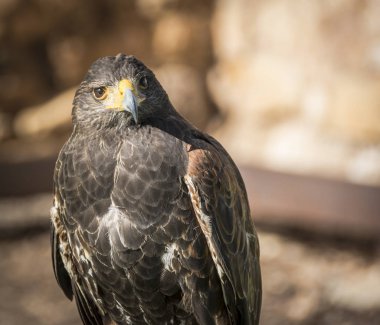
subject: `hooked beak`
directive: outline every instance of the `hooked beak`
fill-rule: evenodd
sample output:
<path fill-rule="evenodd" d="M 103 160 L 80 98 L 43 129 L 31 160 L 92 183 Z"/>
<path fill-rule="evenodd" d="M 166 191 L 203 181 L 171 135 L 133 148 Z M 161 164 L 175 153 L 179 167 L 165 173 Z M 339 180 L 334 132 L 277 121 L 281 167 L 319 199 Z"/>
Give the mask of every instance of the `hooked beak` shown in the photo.
<path fill-rule="evenodd" d="M 135 123 L 138 124 L 138 106 L 136 101 L 135 90 L 132 83 L 128 79 L 124 79 L 119 82 L 117 87 L 116 94 L 115 94 L 111 104 L 107 108 L 117 109 L 122 111 L 123 110 L 130 112 L 132 116 Z"/>

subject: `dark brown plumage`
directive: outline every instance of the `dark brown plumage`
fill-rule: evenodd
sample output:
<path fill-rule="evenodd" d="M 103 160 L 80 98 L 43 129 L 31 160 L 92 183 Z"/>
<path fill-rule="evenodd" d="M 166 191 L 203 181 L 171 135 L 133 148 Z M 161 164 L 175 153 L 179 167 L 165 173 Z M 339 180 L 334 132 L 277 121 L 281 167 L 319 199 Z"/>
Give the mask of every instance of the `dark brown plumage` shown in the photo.
<path fill-rule="evenodd" d="M 258 239 L 251 219 L 245 187 L 237 168 L 227 153 L 217 141 L 194 128 L 175 111 L 166 94 L 150 70 L 134 57 L 121 55 L 102 58 L 94 63 L 76 93 L 73 110 L 73 133 L 60 152 L 56 165 L 54 178 L 55 196 L 52 212 L 52 254 L 54 270 L 58 283 L 70 300 L 74 295 L 83 324 L 106 324 L 112 320 L 116 324 L 258 324 L 261 304 L 261 283 Z"/>

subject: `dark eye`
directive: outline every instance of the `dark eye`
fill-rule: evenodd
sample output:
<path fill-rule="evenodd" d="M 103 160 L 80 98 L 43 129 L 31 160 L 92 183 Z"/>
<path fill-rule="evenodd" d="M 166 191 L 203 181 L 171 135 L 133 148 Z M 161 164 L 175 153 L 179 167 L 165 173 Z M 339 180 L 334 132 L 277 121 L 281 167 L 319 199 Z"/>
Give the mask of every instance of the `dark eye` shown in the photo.
<path fill-rule="evenodd" d="M 148 88 L 149 84 L 148 83 L 148 78 L 145 76 L 144 76 L 141 78 L 140 79 L 138 83 L 139 88 L 144 90 Z"/>
<path fill-rule="evenodd" d="M 93 94 L 95 98 L 99 100 L 103 100 L 107 97 L 108 93 L 108 91 L 106 87 L 97 87 L 93 89 Z"/>

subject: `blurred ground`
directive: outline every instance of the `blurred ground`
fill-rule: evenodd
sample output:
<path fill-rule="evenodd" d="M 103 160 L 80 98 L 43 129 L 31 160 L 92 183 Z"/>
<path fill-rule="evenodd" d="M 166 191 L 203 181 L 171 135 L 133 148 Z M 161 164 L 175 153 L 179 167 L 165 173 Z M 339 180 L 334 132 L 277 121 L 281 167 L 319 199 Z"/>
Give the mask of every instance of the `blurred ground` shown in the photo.
<path fill-rule="evenodd" d="M 339 239 L 329 236 L 285 229 L 274 231 L 267 227 L 258 227 L 261 249 L 261 262 L 263 278 L 263 293 L 262 324 L 270 325 L 289 324 L 327 324 L 336 324 L 359 325 L 378 324 L 380 317 L 380 244 L 376 241 L 366 241 L 362 239 Z M 26 324 L 67 325 L 80 323 L 74 304 L 68 301 L 56 283 L 52 268 L 50 250 L 48 212 L 51 202 L 51 194 L 45 194 L 28 197 L 24 202 L 19 199 L 0 199 L 0 215 L 13 216 L 10 220 L 0 223 L 0 312 L 0 325 Z"/>
<path fill-rule="evenodd" d="M 334 324 L 359 325 L 378 324 L 380 317 L 380 251 L 358 250 L 349 245 L 343 248 L 336 244 L 292 239 L 286 236 L 259 229 L 260 241 L 262 249 L 261 263 L 262 267 L 264 291 L 263 295 L 262 324 L 271 325 L 284 324 L 327 325 Z M 47 232 L 25 236 L 19 241 L 0 241 L 1 258 L 0 263 L 0 307 L 0 325 L 26 324 L 33 325 L 59 325 L 80 324 L 75 306 L 66 299 L 55 281 L 51 264 L 49 236 Z"/>

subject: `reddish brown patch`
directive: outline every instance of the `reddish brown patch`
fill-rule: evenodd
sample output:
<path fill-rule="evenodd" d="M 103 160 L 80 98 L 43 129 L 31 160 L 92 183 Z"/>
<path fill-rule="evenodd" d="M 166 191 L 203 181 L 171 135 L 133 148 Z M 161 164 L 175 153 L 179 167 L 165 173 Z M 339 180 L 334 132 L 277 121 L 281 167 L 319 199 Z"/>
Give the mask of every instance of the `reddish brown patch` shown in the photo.
<path fill-rule="evenodd" d="M 187 169 L 187 174 L 193 176 L 193 175 L 197 175 L 200 171 L 201 170 L 201 166 L 203 163 L 205 159 L 205 151 L 201 149 L 193 149 L 187 152 L 189 152 L 189 161 Z"/>

